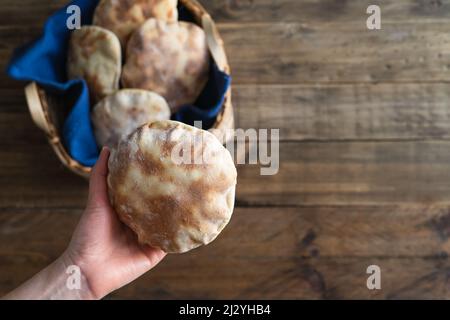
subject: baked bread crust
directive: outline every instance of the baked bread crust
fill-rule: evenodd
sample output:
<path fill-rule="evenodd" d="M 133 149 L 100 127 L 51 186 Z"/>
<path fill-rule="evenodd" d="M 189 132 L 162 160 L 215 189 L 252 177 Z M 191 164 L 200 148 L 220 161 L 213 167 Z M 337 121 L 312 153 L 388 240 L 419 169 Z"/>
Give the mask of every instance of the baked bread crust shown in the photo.
<path fill-rule="evenodd" d="M 127 58 L 124 66 L 121 81 L 124 88 L 139 88 L 156 92 L 166 99 L 173 113 L 177 111 L 182 105 L 194 103 L 202 91 L 208 79 L 210 64 L 210 57 L 205 34 L 203 30 L 194 24 L 186 22 L 178 22 L 170 23 L 154 19 L 149 19 L 138 29 L 134 32 L 128 43 L 127 50 Z"/>
<path fill-rule="evenodd" d="M 111 202 L 121 220 L 137 234 L 140 243 L 160 248 L 169 253 L 182 253 L 212 242 L 228 223 L 233 212 L 237 173 L 231 155 L 211 133 L 174 121 L 162 121 L 144 125 L 119 143 L 118 148 L 111 151 L 109 162 L 108 189 Z M 208 161 L 201 161 L 180 163 L 176 156 L 184 156 L 188 154 L 199 161 L 202 155 Z"/>
<path fill-rule="evenodd" d="M 178 21 L 177 0 L 101 0 L 94 13 L 93 24 L 110 30 L 115 33 L 124 47 L 132 33 L 149 18 L 154 18 L 171 22 Z"/>
<path fill-rule="evenodd" d="M 69 79 L 81 78 L 85 80 L 89 89 L 90 99 L 92 103 L 96 103 L 106 96 L 111 94 L 119 89 L 119 82 L 122 69 L 121 47 L 119 41 L 115 35 L 108 30 L 95 26 L 85 26 L 72 32 L 69 44 L 67 63 L 67 73 Z"/>
<path fill-rule="evenodd" d="M 93 109 L 91 117 L 97 142 L 101 146 L 107 146 L 110 148 L 115 148 L 122 137 L 127 136 L 143 124 L 155 121 L 170 120 L 170 110 L 168 105 L 164 98 L 154 92 L 137 89 L 122 89 L 100 101 Z"/>

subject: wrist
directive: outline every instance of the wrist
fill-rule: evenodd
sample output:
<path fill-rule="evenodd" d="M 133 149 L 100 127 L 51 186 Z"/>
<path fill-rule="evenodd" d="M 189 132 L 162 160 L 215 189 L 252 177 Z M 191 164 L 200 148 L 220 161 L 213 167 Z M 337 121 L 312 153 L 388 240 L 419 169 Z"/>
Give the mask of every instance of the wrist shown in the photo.
<path fill-rule="evenodd" d="M 72 299 L 89 300 L 97 300 L 102 298 L 104 296 L 96 294 L 92 289 L 91 284 L 89 280 L 89 273 L 87 269 L 87 265 L 80 260 L 75 258 L 69 251 L 65 251 L 58 259 L 57 262 L 59 265 L 58 269 L 63 270 L 63 273 L 66 280 L 65 287 L 67 291 L 68 296 L 72 296 Z"/>
<path fill-rule="evenodd" d="M 82 272 L 72 272 L 77 269 L 74 263 L 66 253 L 65 253 L 43 270 L 27 281 L 19 287 L 4 297 L 4 299 L 15 300 L 81 300 L 96 299 L 90 288 L 86 277 L 84 277 Z"/>

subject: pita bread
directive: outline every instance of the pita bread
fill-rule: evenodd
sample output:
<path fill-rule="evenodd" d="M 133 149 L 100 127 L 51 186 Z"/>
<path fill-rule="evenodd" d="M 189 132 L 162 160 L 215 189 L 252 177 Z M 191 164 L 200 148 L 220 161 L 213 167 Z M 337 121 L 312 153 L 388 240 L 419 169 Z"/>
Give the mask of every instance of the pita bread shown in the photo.
<path fill-rule="evenodd" d="M 230 153 L 224 148 L 216 137 L 209 132 L 174 121 L 162 121 L 144 125 L 120 142 L 117 149 L 112 150 L 109 161 L 108 187 L 110 199 L 120 219 L 136 233 L 140 243 L 160 248 L 168 253 L 182 253 L 213 241 L 228 223 L 233 212 L 237 172 Z M 208 159 L 202 163 L 180 162 L 178 157 L 189 156 L 200 160 L 202 155 Z M 188 148 L 180 149 L 180 145 Z"/>
<path fill-rule="evenodd" d="M 92 26 L 86 26 L 73 32 L 70 39 L 67 64 L 67 71 L 69 79 L 82 78 L 86 81 L 88 86 L 91 100 L 94 103 L 100 100 L 107 95 L 111 94 L 119 89 L 119 82 L 121 71 L 121 49 L 120 44 L 116 36 L 111 32 L 103 28 Z"/>
<path fill-rule="evenodd" d="M 204 31 L 193 23 L 181 22 L 169 23 L 152 19 L 150 19 L 145 23 L 131 37 L 127 47 L 127 57 L 122 76 L 122 83 L 123 87 L 139 88 L 153 91 L 163 96 L 168 102 L 172 112 L 176 112 L 181 105 L 193 103 L 201 93 L 208 79 L 209 64 L 210 58 Z"/>
<path fill-rule="evenodd" d="M 148 19 L 152 17 L 158 19 L 172 22 L 178 20 L 177 0 L 101 0 L 95 11 L 93 19 L 93 24 L 110 30 L 117 35 L 122 45 L 125 46 L 131 34 L 135 30 Z"/>
<path fill-rule="evenodd" d="M 170 119 L 170 110 L 166 101 L 158 94 L 148 91 L 136 89 L 123 89 L 112 95 L 106 97 L 95 106 L 92 113 L 92 121 L 96 138 L 99 145 L 115 148 L 122 137 L 130 134 L 143 124 L 160 120 L 166 120 Z"/>

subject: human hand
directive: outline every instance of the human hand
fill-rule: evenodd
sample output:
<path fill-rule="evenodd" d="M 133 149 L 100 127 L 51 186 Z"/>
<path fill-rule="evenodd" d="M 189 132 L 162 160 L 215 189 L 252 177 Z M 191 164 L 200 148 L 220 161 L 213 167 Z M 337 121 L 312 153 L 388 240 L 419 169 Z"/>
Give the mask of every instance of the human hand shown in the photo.
<path fill-rule="evenodd" d="M 97 162 L 93 169 L 90 180 L 89 195 L 87 206 L 74 233 L 67 249 L 59 258 L 32 278 L 5 296 L 3 299 L 24 300 L 59 299 L 99 299 L 134 280 L 152 268 L 162 260 L 166 254 L 162 250 L 141 245 L 137 242 L 137 236 L 127 227 L 121 223 L 109 202 L 106 179 L 108 172 L 107 162 L 109 155 L 109 149 L 103 149 Z M 80 288 L 68 288 L 68 271 L 70 266 L 77 266 L 81 272 L 79 282 Z"/>
<path fill-rule="evenodd" d="M 70 263 L 79 267 L 86 280 L 92 298 L 101 298 L 113 291 L 131 282 L 158 264 L 166 255 L 162 250 L 138 244 L 136 235 L 126 226 L 120 220 L 109 202 L 106 179 L 108 172 L 108 164 L 109 150 L 104 148 L 101 153 L 99 159 L 93 169 L 91 174 L 89 190 L 89 196 L 87 206 L 75 231 L 69 246 L 63 256 Z"/>

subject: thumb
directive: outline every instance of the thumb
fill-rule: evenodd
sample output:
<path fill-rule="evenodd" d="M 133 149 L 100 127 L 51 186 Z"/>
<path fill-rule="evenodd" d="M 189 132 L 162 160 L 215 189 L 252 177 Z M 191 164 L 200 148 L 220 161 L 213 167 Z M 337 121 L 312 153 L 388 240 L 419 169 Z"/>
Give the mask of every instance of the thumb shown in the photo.
<path fill-rule="evenodd" d="M 88 204 L 92 206 L 100 206 L 109 205 L 109 202 L 107 192 L 107 181 L 106 181 L 108 173 L 108 160 L 110 153 L 109 149 L 107 147 L 103 147 L 100 154 L 99 158 L 96 163 L 92 170 L 90 178 L 89 187 L 89 195 Z"/>

